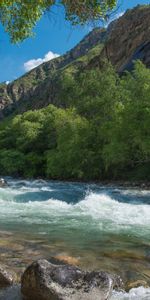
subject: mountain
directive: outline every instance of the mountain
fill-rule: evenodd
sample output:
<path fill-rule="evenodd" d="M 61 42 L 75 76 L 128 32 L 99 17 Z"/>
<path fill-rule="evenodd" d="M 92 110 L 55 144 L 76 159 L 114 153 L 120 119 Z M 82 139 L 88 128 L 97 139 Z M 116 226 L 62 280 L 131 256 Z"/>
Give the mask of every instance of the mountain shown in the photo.
<path fill-rule="evenodd" d="M 37 109 L 46 106 L 50 103 L 54 104 L 57 106 L 63 106 L 63 102 L 59 100 L 59 89 L 60 91 L 59 80 L 60 76 L 65 72 L 79 72 L 86 68 L 90 68 L 101 67 L 103 60 L 108 59 L 113 65 L 119 73 L 132 69 L 133 63 L 136 59 L 141 59 L 146 66 L 150 68 L 150 5 L 146 5 L 142 6 L 138 6 L 132 10 L 128 10 L 124 15 L 110 24 L 107 29 L 105 28 L 96 28 L 92 31 L 74 48 L 62 56 L 44 63 L 13 82 L 7 85 L 4 83 L 0 84 L 0 120 L 12 113 L 21 113 L 29 109 Z"/>

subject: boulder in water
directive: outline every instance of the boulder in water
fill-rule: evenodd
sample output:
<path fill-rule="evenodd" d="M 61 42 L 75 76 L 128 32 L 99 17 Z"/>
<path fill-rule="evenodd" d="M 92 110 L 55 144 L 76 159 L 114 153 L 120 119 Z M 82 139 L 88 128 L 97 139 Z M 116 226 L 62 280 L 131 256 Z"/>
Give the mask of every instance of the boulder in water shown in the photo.
<path fill-rule="evenodd" d="M 0 179 L 0 188 L 8 186 L 7 185 L 7 183 L 5 179 L 1 178 Z"/>
<path fill-rule="evenodd" d="M 113 288 L 120 287 L 122 282 L 120 277 L 110 275 L 104 272 L 86 272 L 74 266 L 65 264 L 59 265 L 55 265 L 45 260 L 38 260 L 28 267 L 22 276 L 21 289 L 23 295 L 23 299 L 28 300 L 82 300 L 106 300 L 110 298 Z"/>
<path fill-rule="evenodd" d="M 8 270 L 8 268 L 4 266 L 0 265 L 0 288 L 2 288 L 7 287 L 12 285 L 16 282 L 17 276 L 13 271 Z"/>

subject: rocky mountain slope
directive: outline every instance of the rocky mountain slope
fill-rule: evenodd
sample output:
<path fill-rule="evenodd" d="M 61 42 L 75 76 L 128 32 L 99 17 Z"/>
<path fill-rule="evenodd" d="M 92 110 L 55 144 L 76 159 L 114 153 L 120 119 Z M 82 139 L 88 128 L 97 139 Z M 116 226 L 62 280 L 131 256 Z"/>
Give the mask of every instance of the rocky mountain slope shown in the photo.
<path fill-rule="evenodd" d="M 52 103 L 58 106 L 63 106 L 63 103 L 59 101 L 59 77 L 64 72 L 74 72 L 82 70 L 86 68 L 100 67 L 103 59 L 107 59 L 115 66 L 116 70 L 120 73 L 127 69 L 128 70 L 132 69 L 134 60 L 140 59 L 145 63 L 147 67 L 150 67 L 150 5 L 138 6 L 132 10 L 128 10 L 124 15 L 110 24 L 107 29 L 103 28 L 96 28 L 85 37 L 77 46 L 67 53 L 65 55 L 44 63 L 18 79 L 7 85 L 3 83 L 0 86 L 0 120 L 14 112 L 22 112 L 31 109 L 38 109 Z"/>

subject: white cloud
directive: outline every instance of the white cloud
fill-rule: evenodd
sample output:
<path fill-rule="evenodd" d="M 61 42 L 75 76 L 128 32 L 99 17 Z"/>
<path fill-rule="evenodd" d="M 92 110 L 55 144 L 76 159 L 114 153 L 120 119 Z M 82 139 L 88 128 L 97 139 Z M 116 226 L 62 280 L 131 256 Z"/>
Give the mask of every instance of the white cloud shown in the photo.
<path fill-rule="evenodd" d="M 50 51 L 46 54 L 45 54 L 44 58 L 32 59 L 24 63 L 24 68 L 26 72 L 27 72 L 38 66 L 43 63 L 53 59 L 59 57 L 59 55 L 55 53 L 54 53 L 51 51 Z"/>
<path fill-rule="evenodd" d="M 4 82 L 6 83 L 7 86 L 10 82 L 11 81 L 9 81 Z"/>

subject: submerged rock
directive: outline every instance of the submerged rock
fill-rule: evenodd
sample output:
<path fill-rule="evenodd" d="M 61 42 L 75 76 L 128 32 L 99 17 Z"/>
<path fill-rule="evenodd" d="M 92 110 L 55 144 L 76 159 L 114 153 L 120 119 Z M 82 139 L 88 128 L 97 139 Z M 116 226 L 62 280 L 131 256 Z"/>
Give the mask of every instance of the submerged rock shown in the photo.
<path fill-rule="evenodd" d="M 2 178 L 0 178 L 0 188 L 3 187 L 7 187 L 8 186 L 6 180 Z"/>
<path fill-rule="evenodd" d="M 78 258 L 66 255 L 58 255 L 52 258 L 54 260 L 52 261 L 51 259 L 51 262 L 55 264 L 55 260 L 56 262 L 56 264 L 63 264 L 61 263 L 65 264 L 68 264 L 78 266 L 79 264 L 79 260 Z"/>
<path fill-rule="evenodd" d="M 126 290 L 128 291 L 134 288 L 137 288 L 143 286 L 141 287 L 148 288 L 149 287 L 148 283 L 144 280 L 138 280 L 131 282 L 127 284 L 127 286 Z"/>
<path fill-rule="evenodd" d="M 14 272 L 7 269 L 7 267 L 3 266 L 0 265 L 0 288 L 2 288 L 7 287 L 12 285 L 16 282 L 17 278 L 17 276 Z"/>
<path fill-rule="evenodd" d="M 110 298 L 113 288 L 117 288 L 121 286 L 122 282 L 120 277 L 110 275 L 104 272 L 86 272 L 74 266 L 68 265 L 55 265 L 45 260 L 39 260 L 28 267 L 22 276 L 21 289 L 23 295 L 23 299 L 28 300 L 79 300 L 106 300 Z"/>

